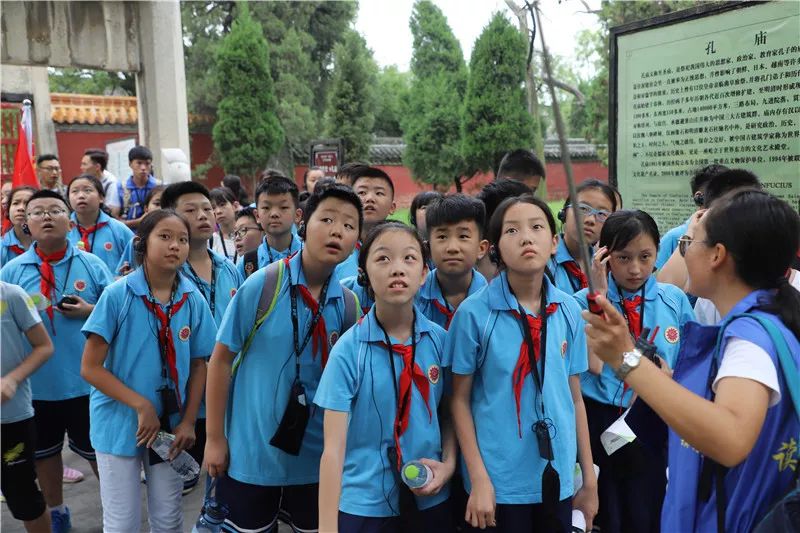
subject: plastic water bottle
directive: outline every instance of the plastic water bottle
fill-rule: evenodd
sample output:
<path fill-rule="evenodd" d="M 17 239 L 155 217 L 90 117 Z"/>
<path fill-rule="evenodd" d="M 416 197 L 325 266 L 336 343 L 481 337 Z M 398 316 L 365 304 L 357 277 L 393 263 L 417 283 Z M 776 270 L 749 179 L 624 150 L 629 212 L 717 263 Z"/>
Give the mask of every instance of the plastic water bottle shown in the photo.
<path fill-rule="evenodd" d="M 584 533 L 586 529 L 586 522 L 584 514 L 578 509 L 573 509 L 572 514 L 572 529 L 573 533 Z"/>
<path fill-rule="evenodd" d="M 217 533 L 221 532 L 221 526 L 228 514 L 228 510 L 224 505 L 214 501 L 207 501 L 202 512 L 199 517 L 191 533 Z"/>
<path fill-rule="evenodd" d="M 403 465 L 401 472 L 402 478 L 406 485 L 412 489 L 425 487 L 433 478 L 433 471 L 426 465 L 416 460 L 414 461 L 410 461 Z"/>
<path fill-rule="evenodd" d="M 175 436 L 169 433 L 160 430 L 155 440 L 151 446 L 154 452 L 166 462 L 177 472 L 184 482 L 196 479 L 199 474 L 200 468 L 194 458 L 185 451 L 181 451 L 174 459 L 170 460 L 169 455 L 170 449 L 175 440 Z"/>

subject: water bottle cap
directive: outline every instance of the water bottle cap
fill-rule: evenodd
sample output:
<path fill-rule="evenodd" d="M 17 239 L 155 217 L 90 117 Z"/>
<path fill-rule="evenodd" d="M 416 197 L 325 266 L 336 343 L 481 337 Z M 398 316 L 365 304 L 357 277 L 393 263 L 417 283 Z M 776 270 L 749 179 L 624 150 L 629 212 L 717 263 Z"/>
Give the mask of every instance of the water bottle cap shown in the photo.
<path fill-rule="evenodd" d="M 418 466 L 414 464 L 409 464 L 404 467 L 404 474 L 407 479 L 416 479 L 420 474 L 420 470 Z"/>

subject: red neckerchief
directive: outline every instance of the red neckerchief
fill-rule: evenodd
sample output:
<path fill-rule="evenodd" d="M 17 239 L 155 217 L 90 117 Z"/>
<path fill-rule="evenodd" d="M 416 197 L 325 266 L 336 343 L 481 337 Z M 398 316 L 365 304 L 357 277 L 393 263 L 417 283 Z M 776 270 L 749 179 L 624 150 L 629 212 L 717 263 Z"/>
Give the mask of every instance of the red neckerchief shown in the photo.
<path fill-rule="evenodd" d="M 432 302 L 435 308 L 446 317 L 446 322 L 444 328 L 445 330 L 449 329 L 450 324 L 454 315 L 455 310 L 451 310 L 446 306 L 441 304 L 437 299 L 433 299 Z"/>
<path fill-rule="evenodd" d="M 81 237 L 80 239 L 84 245 L 84 251 L 91 253 L 92 252 L 92 248 L 89 241 L 89 236 L 95 232 L 108 224 L 108 222 L 101 222 L 94 225 L 85 228 L 79 225 L 76 225 Z"/>
<path fill-rule="evenodd" d="M 562 263 L 567 272 L 579 281 L 580 287 L 582 289 L 588 287 L 588 279 L 586 275 L 575 261 L 569 261 Z"/>
<path fill-rule="evenodd" d="M 160 305 L 149 300 L 147 296 L 141 295 L 145 305 L 156 317 L 159 323 L 159 330 L 158 334 L 159 344 L 159 348 L 164 350 L 167 362 L 169 374 L 174 384 L 179 407 L 182 406 L 181 392 L 178 379 L 178 375 L 176 359 L 176 351 L 170 326 L 170 320 L 181 308 L 188 298 L 189 293 L 184 293 L 181 299 L 170 306 L 168 317 Z"/>
<path fill-rule="evenodd" d="M 525 377 L 532 372 L 532 364 L 538 363 L 540 359 L 540 348 L 542 320 L 542 316 L 534 317 L 530 315 L 526 314 L 526 318 L 531 335 L 534 352 L 534 357 L 535 363 L 531 363 L 528 347 L 523 334 L 523 339 L 520 346 L 518 359 L 512 377 L 512 388 L 515 397 L 519 436 L 522 438 L 520 408 L 521 394 Z M 545 315 L 552 315 L 558 308 L 558 303 L 552 303 L 546 306 Z M 519 320 L 520 314 L 516 309 L 510 312 Z"/>
<path fill-rule="evenodd" d="M 631 300 L 622 299 L 623 310 L 627 319 L 629 330 L 635 341 L 638 340 L 641 335 L 641 322 L 640 315 L 638 308 L 642 302 L 642 296 L 636 296 Z"/>
<path fill-rule="evenodd" d="M 55 275 L 53 270 L 52 263 L 60 261 L 65 257 L 68 246 L 61 251 L 49 255 L 45 255 L 38 246 L 34 247 L 37 256 L 43 261 L 40 268 L 41 275 L 40 284 L 40 290 L 43 295 L 48 301 L 48 305 L 46 309 L 46 313 L 49 318 L 54 335 L 55 333 L 54 322 L 54 317 L 52 301 L 56 285 Z"/>
<path fill-rule="evenodd" d="M 318 351 L 321 351 L 321 365 L 324 370 L 328 359 L 327 331 L 324 316 L 321 314 L 314 328 L 312 335 L 312 358 L 315 358 Z M 318 302 L 314 299 L 309 290 L 305 285 L 297 284 L 298 288 L 304 303 L 310 310 L 312 317 L 318 312 L 319 306 Z"/>
<path fill-rule="evenodd" d="M 15 255 L 19 255 L 23 254 L 26 250 L 20 246 L 15 244 L 13 244 L 8 246 L 8 249 L 14 253 Z"/>
<path fill-rule="evenodd" d="M 412 393 L 411 386 L 413 381 L 422 396 L 431 421 L 432 419 L 432 412 L 428 403 L 430 388 L 428 379 L 414 359 L 413 346 L 393 344 L 390 351 L 402 356 L 404 366 L 400 373 L 398 393 L 399 396 L 394 429 L 394 439 L 397 452 L 397 469 L 401 470 L 403 463 L 400 442 L 400 437 L 408 428 Z M 381 342 L 382 347 L 388 348 L 385 342 Z"/>

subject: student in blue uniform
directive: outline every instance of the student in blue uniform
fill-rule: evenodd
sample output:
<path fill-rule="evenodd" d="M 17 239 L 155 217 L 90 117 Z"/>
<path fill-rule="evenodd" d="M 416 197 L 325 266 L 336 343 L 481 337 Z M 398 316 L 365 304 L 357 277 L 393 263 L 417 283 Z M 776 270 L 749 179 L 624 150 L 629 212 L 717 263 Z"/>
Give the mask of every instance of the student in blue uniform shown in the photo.
<path fill-rule="evenodd" d="M 486 280 L 475 268 L 478 261 L 488 252 L 488 241 L 484 239 L 485 211 L 483 203 L 476 199 L 462 194 L 454 194 L 434 201 L 427 207 L 426 216 L 429 237 L 427 242 L 431 256 L 436 268 L 428 273 L 426 279 L 417 296 L 416 302 L 419 310 L 430 320 L 448 330 L 456 309 L 468 297 L 486 285 Z"/>
<path fill-rule="evenodd" d="M 395 211 L 396 205 L 394 201 L 394 186 L 389 174 L 376 167 L 355 167 L 352 176 L 352 188 L 358 196 L 363 206 L 364 222 L 359 239 L 352 253 L 338 268 L 338 274 L 341 279 L 357 276 L 361 243 L 373 227 L 384 220 Z"/>
<path fill-rule="evenodd" d="M 638 211 L 616 211 L 605 222 L 593 263 L 596 291 L 605 296 L 625 318 L 632 338 L 637 341 L 646 327 L 649 331 L 644 340 L 652 339 L 657 349 L 656 353 L 669 368 L 675 367 L 684 324 L 695 317 L 685 293 L 673 285 L 658 283 L 653 273 L 659 241 L 659 235 L 656 223 L 646 212 Z M 658 531 L 666 482 L 665 472 L 666 456 L 642 445 L 640 439 L 628 444 L 609 456 L 600 440 L 602 433 L 620 417 L 621 412 L 631 404 L 633 392 L 618 379 L 610 366 L 589 351 L 589 371 L 582 375 L 581 385 L 587 412 L 593 457 L 601 472 L 598 481 L 600 508 L 595 523 L 605 532 L 633 531 L 638 532 Z M 582 309 L 588 309 L 587 288 L 574 295 Z"/>
<path fill-rule="evenodd" d="M 268 177 L 261 182 L 256 190 L 255 198 L 256 208 L 256 216 L 259 224 L 265 233 L 265 238 L 257 250 L 257 267 L 253 271 L 264 267 L 273 262 L 295 254 L 302 248 L 303 243 L 301 238 L 293 232 L 293 226 L 301 221 L 303 213 L 299 208 L 298 189 L 294 182 L 283 176 L 277 175 Z M 237 267 L 244 278 L 251 274 L 252 260 L 249 256 L 238 262 Z"/>
<path fill-rule="evenodd" d="M 113 271 L 116 267 L 128 242 L 133 238 L 133 232 L 123 223 L 113 218 L 103 211 L 104 190 L 101 182 L 95 177 L 87 174 L 83 174 L 71 180 L 68 186 L 68 197 L 70 205 L 74 211 L 70 216 L 73 226 L 68 236 L 71 243 L 83 251 L 91 253 L 100 258 L 109 270 Z"/>
<path fill-rule="evenodd" d="M 243 256 L 248 252 L 257 249 L 264 239 L 264 234 L 263 230 L 258 224 L 255 213 L 255 209 L 250 207 L 245 207 L 236 212 L 233 234 L 237 258 L 237 262 L 242 261 Z"/>
<path fill-rule="evenodd" d="M 426 211 L 429 204 L 443 197 L 442 194 L 436 191 L 424 191 L 417 194 L 412 201 L 409 210 L 409 222 L 418 232 L 425 241 L 428 235 L 426 223 Z"/>
<path fill-rule="evenodd" d="M 363 283 L 374 294 L 375 304 L 370 312 L 342 337 L 334 349 L 315 396 L 315 403 L 324 409 L 325 445 L 320 468 L 320 530 L 350 533 L 421 531 L 434 533 L 450 531 L 449 480 L 455 469 L 455 439 L 445 407 L 440 421 L 439 412 L 445 385 L 443 362 L 445 331 L 415 309 L 414 298 L 427 273 L 423 241 L 413 229 L 399 222 L 386 222 L 375 227 L 366 239 L 359 261 Z M 399 477 L 403 464 L 418 459 L 431 469 L 434 480 L 412 494 Z"/>
<path fill-rule="evenodd" d="M 488 224 L 494 212 L 503 201 L 508 198 L 520 196 L 524 194 L 530 194 L 530 190 L 528 186 L 521 181 L 509 179 L 496 179 L 485 185 L 476 197 L 480 201 L 484 204 L 485 210 L 485 219 Z M 492 261 L 488 253 L 478 260 L 476 269 L 488 280 L 493 279 L 499 272 L 496 264 Z"/>
<path fill-rule="evenodd" d="M 181 476 L 148 449 L 161 429 L 175 435 L 172 454 L 190 448 L 195 441 L 194 426 L 204 387 L 206 372 L 205 360 L 213 348 L 216 329 L 203 296 L 179 271 L 189 252 L 190 225 L 172 210 L 159 210 L 144 216 L 137 229 L 136 252 L 140 268 L 107 288 L 82 330 L 87 337 L 80 374 L 93 385 L 91 396 L 92 441 L 98 456 L 104 531 L 138 531 L 141 523 L 141 491 L 140 472 L 143 468 L 147 479 L 148 517 L 151 531 L 182 532 Z"/>
<path fill-rule="evenodd" d="M 488 528 L 493 531 L 570 531 L 573 506 L 584 513 L 589 530 L 597 508 L 597 489 L 579 375 L 587 369 L 586 343 L 577 303 L 568 295 L 557 289 L 544 274 L 546 264 L 556 246 L 555 221 L 546 203 L 531 195 L 504 200 L 495 212 L 489 224 L 488 235 L 494 260 L 501 266 L 501 273 L 486 286 L 461 304 L 448 331 L 444 353 L 452 358 L 453 386 L 453 415 L 462 458 L 461 469 L 468 500 L 465 516 L 467 530 Z M 573 477 L 577 456 L 582 470 L 583 484 L 573 500 Z"/>
<path fill-rule="evenodd" d="M 669 377 L 635 351 L 624 317 L 604 298 L 597 299 L 606 315 L 606 320 L 584 313 L 589 348 L 622 376 L 629 387 L 669 425 L 669 481 L 661 519 L 661 531 L 701 532 L 714 531 L 753 531 L 773 503 L 787 493 L 796 480 L 797 440 L 800 428 L 792 397 L 798 390 L 789 388 L 787 376 L 796 378 L 800 359 L 800 293 L 791 287 L 785 275 L 800 245 L 800 216 L 785 202 L 763 191 L 737 191 L 715 203 L 700 220 L 692 234 L 683 237 L 679 246 L 686 259 L 692 293 L 712 301 L 723 317 L 723 325 L 705 326 L 690 322 L 683 333 L 682 347 L 673 376 Z M 779 362 L 777 344 L 788 344 L 787 357 L 795 368 L 787 368 Z M 767 322 L 777 331 L 774 337 L 755 318 L 739 316 L 748 312 Z M 768 525 L 764 531 L 778 531 Z M 716 489 L 723 485 L 724 495 Z"/>
<path fill-rule="evenodd" d="M 32 300 L 22 288 L 0 281 L 0 332 L 3 344 L 0 354 L 2 402 L 0 413 L 1 428 L 0 432 L 2 465 L 0 480 L 3 495 L 13 517 L 23 522 L 26 530 L 31 533 L 49 532 L 51 528 L 50 521 L 42 494 L 36 484 L 36 473 L 34 465 L 35 436 L 34 431 L 34 415 L 29 378 L 53 354 L 53 345 Z"/>
<path fill-rule="evenodd" d="M 335 185 L 315 192 L 309 199 L 303 216 L 306 245 L 301 252 L 270 267 L 261 269 L 247 278 L 229 305 L 220 327 L 216 346 L 210 362 L 207 390 L 207 439 L 205 459 L 209 474 L 218 478 L 215 497 L 229 508 L 230 513 L 223 527 L 227 531 L 274 531 L 280 507 L 296 530 L 316 530 L 318 521 L 316 505 L 322 440 L 322 411 L 310 409 L 330 348 L 344 332 L 345 295 L 334 268 L 350 254 L 358 236 L 362 218 L 360 200 L 348 187 Z M 271 307 L 256 326 L 257 312 L 268 273 L 278 272 Z M 234 358 L 240 351 L 235 374 L 231 379 Z M 294 427 L 291 420 L 308 420 Z"/>
<path fill-rule="evenodd" d="M 590 255 L 594 253 L 591 249 L 598 241 L 604 223 L 610 214 L 616 210 L 616 199 L 613 189 L 606 184 L 595 179 L 588 179 L 577 186 L 575 202 L 583 217 L 583 228 L 578 228 L 572 206 L 573 200 L 568 197 L 558 215 L 558 219 L 563 225 L 556 251 L 548 265 L 549 277 L 560 290 L 572 294 L 588 286 L 588 274 L 584 272 L 580 264 L 581 258 L 578 231 L 583 231 L 585 243 L 590 247 Z"/>
<path fill-rule="evenodd" d="M 7 216 L 12 225 L 10 229 L 3 235 L 0 244 L 0 266 L 4 265 L 14 258 L 24 253 L 30 246 L 32 242 L 32 238 L 26 224 L 26 216 L 25 212 L 27 203 L 29 199 L 36 190 L 33 187 L 23 186 L 11 190 L 8 197 Z"/>
<path fill-rule="evenodd" d="M 128 242 L 116 267 L 112 272 L 117 276 L 123 276 L 131 272 L 137 266 L 134 257 L 133 242 L 133 238 Z M 161 184 L 151 189 L 145 198 L 145 214 L 161 208 L 161 197 L 166 187 Z"/>
<path fill-rule="evenodd" d="M 54 355 L 31 378 L 36 431 L 36 464 L 38 479 L 51 514 L 54 531 L 67 531 L 70 526 L 70 511 L 64 506 L 62 485 L 63 467 L 61 456 L 65 431 L 68 435 L 70 448 L 90 463 L 96 473 L 95 455 L 89 439 L 89 386 L 80 375 L 80 358 L 85 340 L 79 332 L 105 287 L 114 281 L 111 274 L 100 259 L 91 254 L 82 252 L 70 244 L 67 238 L 70 224 L 68 207 L 62 195 L 49 190 L 40 190 L 33 194 L 27 204 L 27 224 L 36 242 L 30 249 L 4 266 L 0 272 L 0 280 L 20 286 L 31 296 L 55 345 Z"/>

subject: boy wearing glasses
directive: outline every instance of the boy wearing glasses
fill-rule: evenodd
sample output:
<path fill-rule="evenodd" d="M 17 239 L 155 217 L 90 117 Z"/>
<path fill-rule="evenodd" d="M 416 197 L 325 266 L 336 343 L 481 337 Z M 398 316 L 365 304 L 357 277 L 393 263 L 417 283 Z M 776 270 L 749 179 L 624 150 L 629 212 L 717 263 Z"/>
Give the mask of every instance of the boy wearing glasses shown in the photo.
<path fill-rule="evenodd" d="M 56 192 L 65 197 L 66 195 L 66 188 L 61 181 L 61 170 L 60 163 L 57 156 L 52 154 L 43 154 L 37 157 L 36 173 L 42 190 L 49 190 Z"/>
<path fill-rule="evenodd" d="M 591 247 L 598 242 L 603 225 L 608 216 L 616 210 L 616 199 L 613 189 L 606 184 L 595 179 L 588 179 L 576 187 L 576 199 L 568 198 L 557 217 L 563 226 L 556 252 L 547 265 L 552 282 L 560 289 L 568 294 L 572 294 L 588 286 L 588 273 L 583 272 L 580 262 L 580 244 L 578 231 L 583 231 L 585 242 L 590 246 L 590 258 L 593 253 Z M 581 212 L 583 220 L 583 228 L 578 228 L 572 205 L 574 201 Z"/>
<path fill-rule="evenodd" d="M 237 258 L 237 264 L 245 260 L 244 257 L 250 252 L 255 252 L 264 239 L 264 233 L 256 219 L 255 209 L 251 207 L 246 207 L 239 210 L 236 214 L 233 234 Z M 257 268 L 257 254 L 250 253 L 251 256 L 255 255 L 255 260 L 250 268 L 251 272 L 245 267 L 245 275 L 248 275 Z"/>
<path fill-rule="evenodd" d="M 54 354 L 31 378 L 36 438 L 35 454 L 37 475 L 52 521 L 52 532 L 67 531 L 70 527 L 69 509 L 64 506 L 62 486 L 63 466 L 61 455 L 65 431 L 68 435 L 70 448 L 89 462 L 93 470 L 97 474 L 94 451 L 89 439 L 89 385 L 80 377 L 80 365 L 85 339 L 80 331 L 104 288 L 114 281 L 112 275 L 102 260 L 92 254 L 82 252 L 70 244 L 67 237 L 70 227 L 69 212 L 64 197 L 50 190 L 40 190 L 32 195 L 26 206 L 27 226 L 36 242 L 30 249 L 5 265 L 0 272 L 0 280 L 20 286 L 32 299 L 55 346 Z"/>

